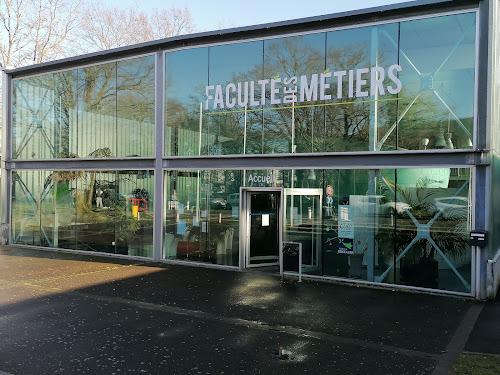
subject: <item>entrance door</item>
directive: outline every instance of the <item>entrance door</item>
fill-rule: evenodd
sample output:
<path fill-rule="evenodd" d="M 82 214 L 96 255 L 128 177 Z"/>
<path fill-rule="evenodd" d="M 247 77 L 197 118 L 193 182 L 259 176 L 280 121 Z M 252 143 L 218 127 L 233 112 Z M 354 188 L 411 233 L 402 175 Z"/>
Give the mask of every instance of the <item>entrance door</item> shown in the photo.
<path fill-rule="evenodd" d="M 278 191 L 246 191 L 247 218 L 247 246 L 246 267 L 254 267 L 279 265 L 280 235 L 280 225 L 281 193 Z"/>

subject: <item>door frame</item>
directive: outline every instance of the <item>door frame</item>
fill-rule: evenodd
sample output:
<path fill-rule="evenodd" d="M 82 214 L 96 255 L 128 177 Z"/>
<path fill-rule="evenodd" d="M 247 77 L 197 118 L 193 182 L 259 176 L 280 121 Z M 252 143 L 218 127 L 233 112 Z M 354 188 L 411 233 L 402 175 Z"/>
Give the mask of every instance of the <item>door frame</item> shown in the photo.
<path fill-rule="evenodd" d="M 250 250 L 249 246 L 250 242 L 249 209 L 248 193 L 255 192 L 277 192 L 280 194 L 278 216 L 279 261 L 280 273 L 283 271 L 283 256 L 282 252 L 283 242 L 283 227 L 284 223 L 283 219 L 284 203 L 284 194 L 283 187 L 240 187 L 240 214 L 239 229 L 240 229 L 239 244 L 240 251 L 239 258 L 239 266 L 240 270 L 250 268 L 263 267 L 267 264 L 261 264 L 249 265 L 249 256 Z"/>

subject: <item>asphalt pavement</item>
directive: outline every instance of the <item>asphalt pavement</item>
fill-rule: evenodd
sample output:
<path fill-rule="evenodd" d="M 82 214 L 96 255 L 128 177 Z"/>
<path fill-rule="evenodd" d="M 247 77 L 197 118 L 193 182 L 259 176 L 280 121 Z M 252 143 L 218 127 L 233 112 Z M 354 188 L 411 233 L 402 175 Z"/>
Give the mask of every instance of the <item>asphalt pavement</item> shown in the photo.
<path fill-rule="evenodd" d="M 493 301 L 487 301 L 484 305 L 481 312 L 465 345 L 465 351 L 469 353 L 485 354 L 496 355 L 500 356 L 500 293 L 497 293 L 496 299 Z"/>
<path fill-rule="evenodd" d="M 288 374 L 447 374 L 462 351 L 483 352 L 500 350 L 498 326 L 499 301 L 484 303 L 467 299 L 310 281 L 283 280 L 274 275 L 222 270 L 21 248 L 0 247 L 0 375 L 59 374 Z"/>

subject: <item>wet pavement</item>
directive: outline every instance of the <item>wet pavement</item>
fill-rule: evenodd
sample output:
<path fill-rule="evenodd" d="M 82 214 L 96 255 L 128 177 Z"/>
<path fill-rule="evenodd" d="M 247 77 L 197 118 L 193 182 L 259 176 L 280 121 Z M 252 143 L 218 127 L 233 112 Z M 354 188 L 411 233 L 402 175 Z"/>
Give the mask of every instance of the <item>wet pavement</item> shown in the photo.
<path fill-rule="evenodd" d="M 45 374 L 288 374 L 446 374 L 466 344 L 475 350 L 471 340 L 477 332 L 485 330 L 476 319 L 488 310 L 480 303 L 465 299 L 308 281 L 300 283 L 265 274 L 240 272 L 65 253 L 3 247 L 0 251 L 0 372 L 16 375 Z"/>

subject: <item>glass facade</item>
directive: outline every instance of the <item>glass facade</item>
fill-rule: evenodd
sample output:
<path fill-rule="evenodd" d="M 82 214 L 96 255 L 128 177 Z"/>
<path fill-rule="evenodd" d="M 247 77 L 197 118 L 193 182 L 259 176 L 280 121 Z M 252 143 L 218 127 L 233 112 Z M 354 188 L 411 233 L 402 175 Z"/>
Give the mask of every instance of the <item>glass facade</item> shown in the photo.
<path fill-rule="evenodd" d="M 468 241 L 471 224 L 471 198 L 470 169 L 453 170 L 442 168 L 375 170 L 346 169 L 317 170 L 168 171 L 165 176 L 166 199 L 164 208 L 166 212 L 163 257 L 167 259 L 178 259 L 237 266 L 241 214 L 239 210 L 241 199 L 240 186 L 274 194 L 267 188 L 282 187 L 284 196 L 283 219 L 283 241 L 301 243 L 303 251 L 303 273 L 321 276 L 329 276 L 464 292 L 471 292 L 471 251 Z"/>
<path fill-rule="evenodd" d="M 449 149 L 467 149 L 472 147 L 473 134 L 476 39 L 476 13 L 466 13 L 389 24 L 266 40 L 200 48 L 166 53 L 166 109 L 165 156 L 296 153 Z"/>
<path fill-rule="evenodd" d="M 26 171 L 13 171 L 12 188 L 12 243 L 18 244 L 71 249 L 148 257 L 153 257 L 153 215 L 154 211 L 153 190 L 153 171 L 146 170 L 124 171 Z"/>
<path fill-rule="evenodd" d="M 154 156 L 155 56 L 149 56 L 100 65 L 13 81 L 13 121 L 12 125 L 13 159 L 101 158 L 116 157 Z"/>
<path fill-rule="evenodd" d="M 294 272 L 277 253 L 284 243 L 300 244 L 303 254 L 301 272 L 307 275 L 473 293 L 473 253 L 468 240 L 473 224 L 475 163 L 420 164 L 426 155 L 456 154 L 451 149 L 472 150 L 475 138 L 476 86 L 476 12 L 454 14 L 290 36 L 277 35 L 267 38 L 172 51 L 12 80 L 12 157 L 20 166 L 11 171 L 11 243 L 245 268 L 282 266 Z M 400 155 L 416 155 L 408 166 L 398 162 Z M 371 155 L 386 157 L 379 166 L 368 163 Z M 348 154 L 361 157 L 347 164 Z M 163 143 L 162 155 L 155 155 L 156 149 Z M 162 129 L 164 139 L 155 139 Z M 67 159 L 75 159 L 74 165 L 69 166 Z"/>

